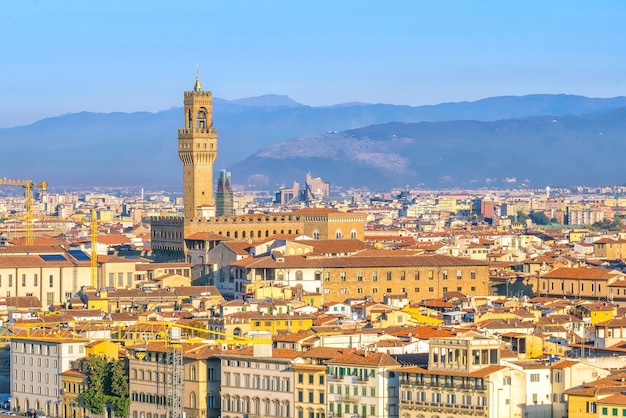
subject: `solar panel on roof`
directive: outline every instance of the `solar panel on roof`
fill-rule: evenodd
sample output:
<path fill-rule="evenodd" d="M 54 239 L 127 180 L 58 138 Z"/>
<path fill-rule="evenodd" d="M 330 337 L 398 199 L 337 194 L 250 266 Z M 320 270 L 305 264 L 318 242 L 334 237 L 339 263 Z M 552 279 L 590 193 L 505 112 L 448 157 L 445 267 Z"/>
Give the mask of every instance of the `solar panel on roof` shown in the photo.
<path fill-rule="evenodd" d="M 91 259 L 86 253 L 81 250 L 69 250 L 70 255 L 79 261 L 90 261 Z"/>
<path fill-rule="evenodd" d="M 40 259 L 41 258 L 45 261 L 67 261 L 67 260 L 63 255 L 59 254 L 43 254 L 45 255 L 40 255 Z"/>

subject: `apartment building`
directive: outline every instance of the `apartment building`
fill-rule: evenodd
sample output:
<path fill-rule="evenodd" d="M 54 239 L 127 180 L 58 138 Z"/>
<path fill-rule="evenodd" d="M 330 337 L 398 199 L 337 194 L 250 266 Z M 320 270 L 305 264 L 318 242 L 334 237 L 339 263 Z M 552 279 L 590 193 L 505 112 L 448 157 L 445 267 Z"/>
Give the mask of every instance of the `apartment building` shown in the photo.
<path fill-rule="evenodd" d="M 52 305 L 65 303 L 72 296 L 83 286 L 89 286 L 91 282 L 91 273 L 89 257 L 80 250 L 67 250 L 59 246 L 14 246 L 10 247 L 0 248 L 0 296 L 12 297 L 32 296 L 38 298 L 42 305 L 33 308 L 47 308 Z"/>
<path fill-rule="evenodd" d="M 404 418 L 415 418 L 427 416 L 472 416 L 496 418 L 501 417 L 523 417 L 520 405 L 523 401 L 523 374 L 500 365 L 500 343 L 497 339 L 486 337 L 473 333 L 469 333 L 463 336 L 444 338 L 434 338 L 430 340 L 429 358 L 427 368 L 415 367 L 407 367 L 400 370 L 400 416 Z"/>
<path fill-rule="evenodd" d="M 293 366 L 300 353 L 292 350 L 282 349 L 272 349 L 270 345 L 258 344 L 252 347 L 226 352 L 220 355 L 221 361 L 221 418 L 269 418 L 290 417 L 294 416 L 295 397 L 294 392 L 294 371 Z"/>
<path fill-rule="evenodd" d="M 47 416 L 61 416 L 61 401 L 62 391 L 61 374 L 65 371 L 70 369 L 71 362 L 85 356 L 85 342 L 72 339 L 70 333 L 62 333 L 51 338 L 47 331 L 34 330 L 23 339 L 14 337 L 11 343 L 11 406 L 22 413 L 30 409 L 34 409 L 42 412 Z"/>
<path fill-rule="evenodd" d="M 534 289 L 539 296 L 576 298 L 585 299 L 606 300 L 613 299 L 609 286 L 626 280 L 624 273 L 614 270 L 596 267 L 582 267 L 576 268 L 562 267 L 540 275 L 536 278 L 537 287 Z"/>
<path fill-rule="evenodd" d="M 488 266 L 486 262 L 457 257 L 438 255 L 416 255 L 407 251 L 377 251 L 360 255 L 337 257 L 280 256 L 249 257 L 230 264 L 236 295 L 241 298 L 250 292 L 249 287 L 255 288 L 260 284 L 267 286 L 275 284 L 299 287 L 305 292 L 321 293 L 323 298 L 341 299 L 370 297 L 376 301 L 382 301 L 386 294 L 406 294 L 410 300 L 418 300 L 440 298 L 447 292 L 455 291 L 470 295 L 488 295 L 489 283 Z M 306 293 L 302 298 L 306 300 Z"/>
<path fill-rule="evenodd" d="M 327 379 L 325 362 L 334 358 L 341 354 L 341 349 L 322 347 L 315 347 L 302 354 L 298 360 L 293 366 L 295 376 L 294 380 L 295 402 L 295 418 L 326 418 L 327 392 Z"/>
<path fill-rule="evenodd" d="M 568 411 L 569 403 L 566 391 L 572 388 L 581 386 L 586 382 L 591 382 L 608 377 L 612 372 L 593 365 L 577 361 L 567 360 L 561 360 L 551 365 L 552 397 L 552 406 L 551 417 L 558 418 L 563 418 L 568 416 Z"/>
<path fill-rule="evenodd" d="M 167 418 L 171 402 L 172 378 L 171 353 L 166 343 L 154 342 L 155 343 L 138 344 L 129 348 L 129 370 L 130 418 Z M 217 357 L 220 349 L 204 344 L 191 345 L 183 344 L 182 349 L 183 360 L 182 383 L 183 391 L 181 401 L 182 410 L 188 418 L 217 418 L 219 414 L 219 396 L 220 384 L 219 361 Z"/>
<path fill-rule="evenodd" d="M 399 390 L 399 372 L 400 364 L 392 357 L 386 353 L 351 350 L 346 350 L 340 355 L 326 362 L 327 369 L 328 417 L 361 417 L 384 418 L 399 418 L 398 400 Z"/>

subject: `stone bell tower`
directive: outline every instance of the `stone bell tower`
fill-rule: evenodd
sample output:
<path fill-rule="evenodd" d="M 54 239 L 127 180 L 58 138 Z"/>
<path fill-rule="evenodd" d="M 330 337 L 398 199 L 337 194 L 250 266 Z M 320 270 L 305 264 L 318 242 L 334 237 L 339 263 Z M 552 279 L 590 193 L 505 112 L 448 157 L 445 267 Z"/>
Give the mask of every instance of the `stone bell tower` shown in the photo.
<path fill-rule="evenodd" d="M 190 223 L 215 216 L 215 207 L 213 193 L 213 167 L 217 154 L 217 130 L 213 127 L 212 116 L 212 91 L 203 91 L 200 81 L 199 72 L 197 72 L 195 84 L 193 90 L 184 92 L 184 103 L 185 127 L 178 130 L 178 153 L 183 166 L 184 221 L 186 230 Z"/>

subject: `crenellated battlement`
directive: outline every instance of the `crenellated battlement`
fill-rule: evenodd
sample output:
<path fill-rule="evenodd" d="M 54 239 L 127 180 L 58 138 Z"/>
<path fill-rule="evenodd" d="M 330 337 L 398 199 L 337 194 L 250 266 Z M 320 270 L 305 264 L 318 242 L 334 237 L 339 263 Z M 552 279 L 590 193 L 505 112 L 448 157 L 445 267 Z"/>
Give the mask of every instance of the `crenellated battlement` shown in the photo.
<path fill-rule="evenodd" d="M 212 98 L 212 91 L 185 91 L 184 93 L 184 97 L 187 98 L 202 96 L 209 98 Z"/>
<path fill-rule="evenodd" d="M 213 127 L 205 128 L 201 128 L 196 127 L 192 128 L 179 128 L 178 131 L 179 136 L 183 135 L 187 135 L 191 136 L 199 134 L 204 134 L 217 135 L 217 129 Z"/>
<path fill-rule="evenodd" d="M 159 224 L 165 226 L 165 225 L 178 226 L 182 226 L 184 223 L 184 217 L 172 215 L 173 216 L 166 216 L 160 215 L 158 216 L 153 216 L 150 218 L 151 222 L 151 225 Z"/>
<path fill-rule="evenodd" d="M 268 224 L 278 224 L 294 222 L 301 222 L 301 216 L 294 214 L 275 214 L 267 215 L 255 214 L 253 215 L 227 216 L 223 216 L 190 220 L 190 223 L 213 225 L 242 225 L 249 224 L 253 225 Z"/>

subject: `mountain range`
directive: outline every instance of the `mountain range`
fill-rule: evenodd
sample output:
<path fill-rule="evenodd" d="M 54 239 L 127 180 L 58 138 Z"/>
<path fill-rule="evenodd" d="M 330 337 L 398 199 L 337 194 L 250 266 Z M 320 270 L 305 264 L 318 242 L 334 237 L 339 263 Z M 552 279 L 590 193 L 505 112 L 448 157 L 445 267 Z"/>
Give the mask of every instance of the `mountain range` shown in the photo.
<path fill-rule="evenodd" d="M 530 187 L 611 184 L 623 183 L 626 177 L 621 167 L 626 148 L 626 97 L 602 99 L 568 95 L 538 95 L 495 97 L 476 101 L 411 107 L 398 105 L 353 103 L 321 107 L 303 105 L 285 96 L 270 95 L 236 100 L 214 99 L 213 120 L 218 132 L 218 156 L 214 171 L 224 168 L 232 172 L 232 183 L 270 191 L 297 181 L 302 182 L 307 171 L 335 185 L 346 187 L 368 187 L 376 189 L 422 185 L 426 187 Z M 51 188 L 98 186 L 141 186 L 149 188 L 181 188 L 182 170 L 177 154 L 177 129 L 183 125 L 183 108 L 175 107 L 160 112 L 114 113 L 83 112 L 44 119 L 29 125 L 0 129 L 0 142 L 3 152 L 1 176 L 49 182 Z"/>

